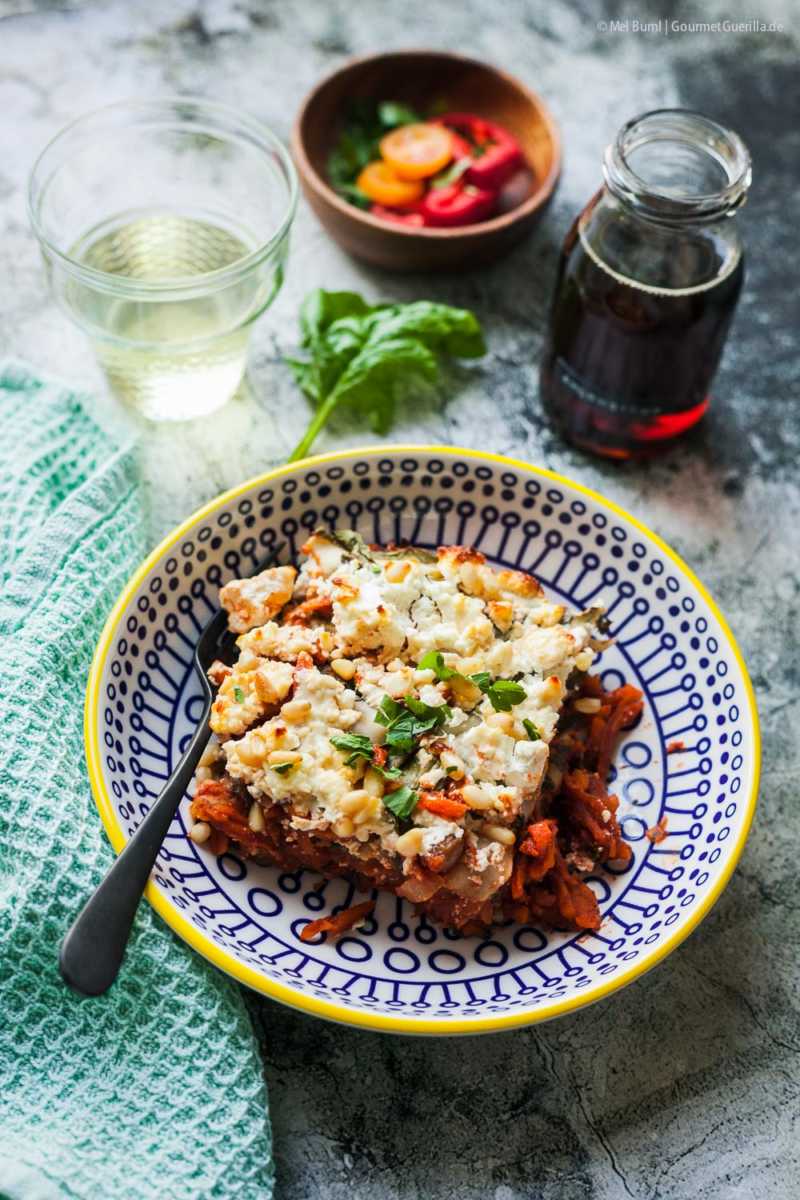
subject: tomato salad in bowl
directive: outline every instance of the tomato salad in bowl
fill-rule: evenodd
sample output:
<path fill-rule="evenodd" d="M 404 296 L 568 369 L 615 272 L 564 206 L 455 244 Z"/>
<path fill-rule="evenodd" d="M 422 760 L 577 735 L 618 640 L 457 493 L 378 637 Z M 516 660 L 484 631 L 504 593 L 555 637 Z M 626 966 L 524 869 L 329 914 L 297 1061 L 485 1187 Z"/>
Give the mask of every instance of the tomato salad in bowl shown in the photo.
<path fill-rule="evenodd" d="M 386 101 L 375 104 L 364 102 L 352 106 L 340 136 L 328 159 L 328 176 L 333 187 L 345 200 L 385 221 L 414 228 L 449 228 L 476 224 L 515 207 L 533 191 L 535 177 L 516 138 L 503 126 L 471 112 L 445 112 L 425 119 L 407 105 Z"/>

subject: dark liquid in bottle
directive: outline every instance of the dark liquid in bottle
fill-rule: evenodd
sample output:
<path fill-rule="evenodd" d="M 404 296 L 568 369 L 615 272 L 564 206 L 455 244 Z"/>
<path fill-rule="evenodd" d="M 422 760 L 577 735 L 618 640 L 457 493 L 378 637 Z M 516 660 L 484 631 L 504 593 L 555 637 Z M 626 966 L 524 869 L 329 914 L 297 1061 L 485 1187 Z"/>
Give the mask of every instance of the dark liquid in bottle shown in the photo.
<path fill-rule="evenodd" d="M 620 458 L 646 455 L 695 424 L 708 408 L 710 384 L 717 368 L 742 284 L 743 264 L 741 255 L 727 264 L 708 241 L 685 242 L 673 257 L 665 254 L 661 272 L 667 287 L 647 287 L 607 268 L 593 247 L 603 247 L 602 230 L 590 247 L 579 234 L 583 213 L 570 230 L 563 249 L 540 378 L 541 397 L 547 414 L 566 438 L 593 452 Z M 681 289 L 679 279 L 706 278 L 709 283 Z"/>

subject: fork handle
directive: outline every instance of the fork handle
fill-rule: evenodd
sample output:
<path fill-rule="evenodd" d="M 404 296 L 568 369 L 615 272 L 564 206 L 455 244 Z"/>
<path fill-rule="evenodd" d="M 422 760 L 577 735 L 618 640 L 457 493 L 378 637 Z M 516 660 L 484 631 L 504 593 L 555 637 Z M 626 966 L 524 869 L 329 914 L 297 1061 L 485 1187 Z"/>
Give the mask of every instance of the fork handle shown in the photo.
<path fill-rule="evenodd" d="M 62 943 L 59 956 L 59 969 L 64 980 L 76 992 L 89 996 L 103 994 L 116 979 L 126 948 L 137 909 L 161 845 L 211 734 L 208 724 L 211 702 L 207 702 L 197 728 L 180 762 L 150 810 L 71 926 Z"/>

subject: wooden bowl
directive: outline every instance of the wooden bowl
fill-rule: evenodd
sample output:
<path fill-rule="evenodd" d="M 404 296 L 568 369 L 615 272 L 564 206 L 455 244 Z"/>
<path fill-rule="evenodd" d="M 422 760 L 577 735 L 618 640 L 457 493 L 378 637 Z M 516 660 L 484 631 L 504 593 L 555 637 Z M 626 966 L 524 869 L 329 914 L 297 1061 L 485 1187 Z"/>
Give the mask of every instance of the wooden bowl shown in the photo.
<path fill-rule="evenodd" d="M 349 253 L 375 265 L 398 271 L 424 271 L 442 269 L 464 269 L 489 263 L 507 252 L 536 225 L 555 189 L 561 165 L 560 140 L 554 120 L 542 100 L 516 78 L 478 61 L 453 54 L 433 51 L 402 51 L 354 59 L 319 83 L 306 97 L 292 131 L 291 148 L 305 196 L 326 230 Z M 518 140 L 535 178 L 532 193 L 513 210 L 480 223 L 456 228 L 410 228 L 392 225 L 342 200 L 327 181 L 327 158 L 338 139 L 348 102 L 361 99 L 402 101 L 423 111 L 436 102 L 444 102 L 450 111 L 469 111 L 505 126 Z"/>

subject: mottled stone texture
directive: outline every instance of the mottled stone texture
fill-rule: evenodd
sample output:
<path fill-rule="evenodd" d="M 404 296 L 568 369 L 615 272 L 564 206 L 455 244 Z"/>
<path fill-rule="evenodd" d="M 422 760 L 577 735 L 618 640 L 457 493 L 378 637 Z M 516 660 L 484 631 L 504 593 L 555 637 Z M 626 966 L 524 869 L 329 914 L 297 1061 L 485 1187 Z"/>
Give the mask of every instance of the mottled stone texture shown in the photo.
<path fill-rule="evenodd" d="M 635 512 L 672 543 L 707 583 L 731 621 L 756 683 L 766 740 L 760 812 L 744 859 L 724 897 L 691 940 L 647 978 L 594 1008 L 537 1029 L 461 1042 L 394 1039 L 324 1024 L 255 998 L 251 1004 L 265 1047 L 282 1200 L 577 1200 L 583 1198 L 791 1200 L 800 1194 L 798 1137 L 797 844 L 798 526 L 797 216 L 798 115 L 797 10 L 792 1 L 638 4 L 504 0 L 359 0 L 204 0 L 0 2 L 0 178 L 0 346 L 98 391 L 102 388 L 82 338 L 50 304 L 24 211 L 23 177 L 36 151 L 63 123 L 87 108 L 130 95 L 188 91 L 241 105 L 265 119 L 284 137 L 305 89 L 347 55 L 395 45 L 457 47 L 515 70 L 547 96 L 562 127 L 567 158 L 559 193 L 538 233 L 509 260 L 483 273 L 452 278 L 393 278 L 347 260 L 301 205 L 285 291 L 255 333 L 250 394 L 199 426 L 154 429 L 145 434 L 141 466 L 151 484 L 153 538 L 222 488 L 282 459 L 297 439 L 307 416 L 280 357 L 294 345 L 298 300 L 311 286 L 356 287 L 377 298 L 435 297 L 475 307 L 486 325 L 492 352 L 483 364 L 454 372 L 439 403 L 402 412 L 397 439 L 448 442 L 512 453 L 579 478 Z M 537 361 L 558 246 L 571 217 L 598 184 L 601 150 L 622 122 L 639 111 L 670 104 L 693 106 L 733 125 L 753 148 L 755 184 L 741 219 L 749 256 L 747 284 L 706 424 L 654 465 L 621 467 L 599 463 L 563 446 L 546 427 L 536 399 Z M 760 17 L 784 22 L 780 34 L 602 34 L 598 19 L 670 17 L 689 21 Z M 343 419 L 318 444 L 322 449 L 370 439 Z"/>

